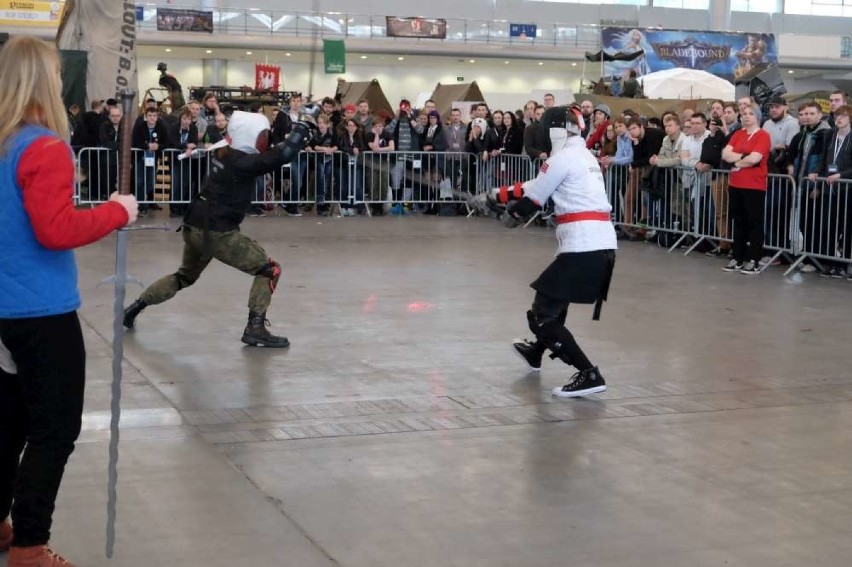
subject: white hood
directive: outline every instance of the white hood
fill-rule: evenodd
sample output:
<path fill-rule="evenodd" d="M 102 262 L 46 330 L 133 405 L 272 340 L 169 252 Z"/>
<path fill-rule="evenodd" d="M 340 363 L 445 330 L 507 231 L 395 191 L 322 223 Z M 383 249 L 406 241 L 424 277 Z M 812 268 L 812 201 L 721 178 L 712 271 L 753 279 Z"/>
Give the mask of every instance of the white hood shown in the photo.
<path fill-rule="evenodd" d="M 261 132 L 270 128 L 269 122 L 265 115 L 240 111 L 234 111 L 228 124 L 227 132 L 230 139 L 230 146 L 238 150 L 251 154 L 260 153 L 256 147 L 257 139 Z"/>

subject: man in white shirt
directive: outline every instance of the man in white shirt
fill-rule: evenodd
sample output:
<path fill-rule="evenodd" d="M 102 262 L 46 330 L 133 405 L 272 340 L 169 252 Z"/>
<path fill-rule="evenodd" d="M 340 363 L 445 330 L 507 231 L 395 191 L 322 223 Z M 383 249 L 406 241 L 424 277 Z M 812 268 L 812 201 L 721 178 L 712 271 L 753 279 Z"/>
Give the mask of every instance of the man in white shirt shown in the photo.
<path fill-rule="evenodd" d="M 681 163 L 686 168 L 683 173 L 683 183 L 693 207 L 693 217 L 696 227 L 700 231 L 709 227 L 709 210 L 703 215 L 706 196 L 711 177 L 708 173 L 698 171 L 694 168 L 699 162 L 704 141 L 710 134 L 707 128 L 707 117 L 702 113 L 694 113 L 690 119 L 690 127 L 689 134 L 684 139 L 681 151 Z"/>

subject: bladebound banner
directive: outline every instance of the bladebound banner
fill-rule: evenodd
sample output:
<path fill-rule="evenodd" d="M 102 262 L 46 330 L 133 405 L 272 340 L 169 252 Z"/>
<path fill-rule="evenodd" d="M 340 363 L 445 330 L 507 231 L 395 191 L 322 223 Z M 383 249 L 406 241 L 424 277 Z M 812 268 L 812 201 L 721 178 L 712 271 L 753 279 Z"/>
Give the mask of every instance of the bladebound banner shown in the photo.
<path fill-rule="evenodd" d="M 745 33 L 729 33 L 693 30 L 677 30 L 643 29 L 619 27 L 604 27 L 601 31 L 602 48 L 607 53 L 631 53 L 644 49 L 645 55 L 629 62 L 621 61 L 604 62 L 604 76 L 621 76 L 626 70 L 635 69 L 640 76 L 652 72 L 674 68 L 685 68 L 703 70 L 732 81 L 747 73 L 760 64 L 777 64 L 777 45 L 773 34 Z"/>
<path fill-rule="evenodd" d="M 417 17 L 386 17 L 386 28 L 388 37 L 404 37 L 423 38 L 446 39 L 447 23 L 445 19 L 428 19 Z"/>
<path fill-rule="evenodd" d="M 156 18 L 158 31 L 176 31 L 199 32 L 213 33 L 213 12 L 196 10 L 182 9 L 157 8 L 157 14 Z"/>
<path fill-rule="evenodd" d="M 94 99 L 116 98 L 123 88 L 137 89 L 136 30 L 135 5 L 131 2 L 121 2 L 114 0 L 69 0 L 65 5 L 65 10 L 57 34 L 57 44 L 60 49 L 88 52 L 86 87 L 87 103 Z"/>

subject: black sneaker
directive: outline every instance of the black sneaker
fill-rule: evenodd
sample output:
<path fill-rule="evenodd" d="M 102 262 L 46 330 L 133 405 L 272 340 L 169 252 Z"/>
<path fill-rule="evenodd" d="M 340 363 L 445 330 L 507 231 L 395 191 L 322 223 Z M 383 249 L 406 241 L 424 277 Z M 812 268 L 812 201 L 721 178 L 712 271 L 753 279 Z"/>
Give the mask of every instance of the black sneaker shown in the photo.
<path fill-rule="evenodd" d="M 760 268 L 757 261 L 752 260 L 748 260 L 743 266 L 740 271 L 740 273 L 748 275 L 757 275 L 761 273 Z"/>
<path fill-rule="evenodd" d="M 722 268 L 725 272 L 740 272 L 743 268 L 743 263 L 738 263 L 735 259 L 731 259 L 727 265 Z"/>
<path fill-rule="evenodd" d="M 540 371 L 542 358 L 544 351 L 534 342 L 527 339 L 519 339 L 514 340 L 512 344 L 512 351 L 524 360 L 531 371 Z"/>
<path fill-rule="evenodd" d="M 553 390 L 553 395 L 558 397 L 565 398 L 581 397 L 606 391 L 606 387 L 605 382 L 597 367 L 595 367 L 575 373 L 568 384 Z"/>

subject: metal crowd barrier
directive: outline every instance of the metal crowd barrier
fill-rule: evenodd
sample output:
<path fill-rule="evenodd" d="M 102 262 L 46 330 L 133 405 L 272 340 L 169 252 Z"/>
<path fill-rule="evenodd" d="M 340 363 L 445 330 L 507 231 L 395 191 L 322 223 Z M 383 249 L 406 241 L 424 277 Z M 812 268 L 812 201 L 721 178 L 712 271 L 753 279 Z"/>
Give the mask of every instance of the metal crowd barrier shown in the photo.
<path fill-rule="evenodd" d="M 849 195 L 852 181 L 839 179 L 830 182 L 828 178 L 803 179 L 790 193 L 793 201 L 794 216 L 789 229 L 790 248 L 797 258 L 784 275 L 796 269 L 807 260 L 824 272 L 840 277 L 844 272 L 848 275 L 852 259 L 852 200 Z"/>

